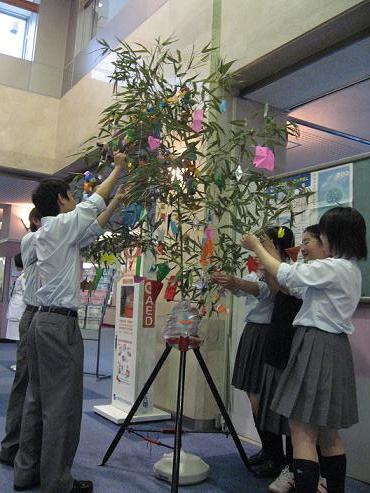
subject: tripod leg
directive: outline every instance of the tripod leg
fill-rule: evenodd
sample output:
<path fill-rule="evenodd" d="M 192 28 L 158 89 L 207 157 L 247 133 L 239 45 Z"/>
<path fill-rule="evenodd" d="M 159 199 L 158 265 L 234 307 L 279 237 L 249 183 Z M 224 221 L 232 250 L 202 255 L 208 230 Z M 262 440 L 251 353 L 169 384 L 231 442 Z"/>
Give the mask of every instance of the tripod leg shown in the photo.
<path fill-rule="evenodd" d="M 180 351 L 179 376 L 178 380 L 177 403 L 176 413 L 175 434 L 174 452 L 173 459 L 171 493 L 178 493 L 179 477 L 180 459 L 181 449 L 182 427 L 183 407 L 184 397 L 185 381 L 186 359 L 186 351 Z"/>
<path fill-rule="evenodd" d="M 162 354 L 162 355 L 144 386 L 136 400 L 130 410 L 126 418 L 117 433 L 106 453 L 101 464 L 99 465 L 104 466 L 114 451 L 117 445 L 130 423 L 132 419 L 152 384 L 169 354 L 172 348 L 171 346 L 167 346 Z"/>
<path fill-rule="evenodd" d="M 238 450 L 240 456 L 243 462 L 249 471 L 250 467 L 248 458 L 243 447 L 234 427 L 226 409 L 219 393 L 206 365 L 206 364 L 200 352 L 199 348 L 194 348 L 194 353 L 202 370 L 207 382 L 210 389 L 215 399 L 221 413 L 225 421 L 229 431 Z"/>

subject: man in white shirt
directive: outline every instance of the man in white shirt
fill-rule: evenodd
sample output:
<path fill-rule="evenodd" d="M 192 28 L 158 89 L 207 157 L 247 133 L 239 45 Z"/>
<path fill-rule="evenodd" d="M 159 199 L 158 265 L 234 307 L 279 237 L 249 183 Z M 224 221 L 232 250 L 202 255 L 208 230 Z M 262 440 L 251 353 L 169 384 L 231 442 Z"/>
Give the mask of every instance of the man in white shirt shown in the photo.
<path fill-rule="evenodd" d="M 26 338 L 28 330 L 34 314 L 37 310 L 36 301 L 36 292 L 38 288 L 36 269 L 36 261 L 33 244 L 34 234 L 41 225 L 41 217 L 35 207 L 30 213 L 29 218 L 31 231 L 22 238 L 21 245 L 21 253 L 24 272 L 25 285 L 24 290 L 23 301 L 25 305 L 25 309 L 19 322 L 19 341 L 17 345 L 16 360 L 16 372 L 9 398 L 6 418 L 5 435 L 1 443 L 0 458 L 1 462 L 13 467 L 14 459 L 19 447 L 22 413 L 29 379 L 28 370 L 26 348 Z"/>
<path fill-rule="evenodd" d="M 77 311 L 79 304 L 80 264 L 80 248 L 87 242 L 94 224 L 98 227 L 104 226 L 117 206 L 125 197 L 121 190 L 105 209 L 105 204 L 120 176 L 125 163 L 124 154 L 118 154 L 115 158 L 115 166 L 109 177 L 98 187 L 93 195 L 77 206 L 67 184 L 59 180 L 47 180 L 41 183 L 32 196 L 35 205 L 42 215 L 42 226 L 37 233 L 35 243 L 37 259 L 37 267 L 41 285 L 37 292 L 39 309 L 30 326 L 28 337 L 28 350 L 30 381 L 22 422 L 20 448 L 14 463 L 14 490 L 22 491 L 40 483 L 42 493 L 90 493 L 93 489 L 91 481 L 75 481 L 70 474 L 79 439 L 82 411 L 83 361 L 83 343 L 78 324 Z"/>

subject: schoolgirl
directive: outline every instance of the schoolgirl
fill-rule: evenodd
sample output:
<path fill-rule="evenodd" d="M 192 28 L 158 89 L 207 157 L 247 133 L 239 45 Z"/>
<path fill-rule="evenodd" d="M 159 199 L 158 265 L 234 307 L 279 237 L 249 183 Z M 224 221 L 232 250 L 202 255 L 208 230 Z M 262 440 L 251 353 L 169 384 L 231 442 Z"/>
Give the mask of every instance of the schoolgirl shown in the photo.
<path fill-rule="evenodd" d="M 298 288 L 302 290 L 303 304 L 294 321 L 296 330 L 288 363 L 282 374 L 271 406 L 272 410 L 288 418 L 293 445 L 295 486 L 297 493 L 316 493 L 319 479 L 319 468 L 316 443 L 320 445 L 327 483 L 327 493 L 344 493 L 345 484 L 346 458 L 338 430 L 358 422 L 358 416 L 353 361 L 348 335 L 354 331 L 350 320 L 358 304 L 361 293 L 361 273 L 356 261 L 367 257 L 365 220 L 358 211 L 350 207 L 336 207 L 326 212 L 320 220 L 320 236 L 327 258 L 305 264 L 297 263 L 290 265 L 278 261 L 266 251 L 260 241 L 253 235 L 246 235 L 242 241 L 244 247 L 255 251 L 266 269 L 281 285 L 291 289 Z"/>
<path fill-rule="evenodd" d="M 278 435 L 286 435 L 286 459 L 284 466 L 279 475 L 268 487 L 269 491 L 273 493 L 288 493 L 294 490 L 293 459 L 293 453 L 288 423 L 288 419 L 271 410 L 271 403 L 278 385 L 279 380 L 289 358 L 293 337 L 295 333 L 295 328 L 292 324 L 302 304 L 301 299 L 280 290 L 275 294 L 274 308 L 265 348 L 265 364 L 262 379 L 258 420 L 259 427 L 263 430 L 267 430 Z M 302 236 L 301 251 L 304 261 L 311 261 L 317 259 L 322 259 L 326 257 L 320 238 L 319 225 L 312 225 L 305 229 Z M 320 477 L 318 493 L 323 493 L 326 489 L 326 480 Z M 268 250 L 267 243 L 263 246 Z"/>
<path fill-rule="evenodd" d="M 266 476 L 264 466 L 268 465 L 267 476 L 274 476 L 281 470 L 281 464 L 276 464 L 275 458 L 281 455 L 282 445 L 282 438 L 266 430 L 260 430 L 258 426 L 257 417 L 259 402 L 259 398 L 264 361 L 265 340 L 269 329 L 274 302 L 274 294 L 269 288 L 261 275 L 259 276 L 254 272 L 241 279 L 228 275 L 223 272 L 215 272 L 212 277 L 213 281 L 230 290 L 237 296 L 245 296 L 248 313 L 245 320 L 245 327 L 239 342 L 233 371 L 232 384 L 235 388 L 246 392 L 250 401 L 256 428 L 262 444 L 262 448 L 260 452 L 250 457 L 250 463 L 256 473 L 261 476 Z M 268 229 L 266 234 L 284 258 L 286 258 L 285 249 L 291 247 L 294 242 L 293 233 L 286 227 L 274 227 Z"/>

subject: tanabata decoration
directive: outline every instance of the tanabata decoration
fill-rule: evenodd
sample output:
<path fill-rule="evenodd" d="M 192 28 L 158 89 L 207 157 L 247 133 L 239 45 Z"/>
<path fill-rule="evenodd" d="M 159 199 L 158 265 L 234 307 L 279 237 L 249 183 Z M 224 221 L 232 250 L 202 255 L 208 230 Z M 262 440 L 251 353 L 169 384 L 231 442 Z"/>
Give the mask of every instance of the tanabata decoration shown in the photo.
<path fill-rule="evenodd" d="M 96 180 L 94 176 L 90 171 L 85 171 L 87 172 L 84 172 L 83 195 L 83 199 L 86 200 L 92 193 L 94 187 L 96 183 Z"/>
<path fill-rule="evenodd" d="M 289 257 L 293 262 L 296 262 L 298 258 L 298 255 L 300 251 L 300 246 L 297 246 L 286 249 L 285 250 L 285 251 Z"/>
<path fill-rule="evenodd" d="M 159 263 L 161 264 L 157 264 L 156 274 L 157 280 L 157 281 L 161 281 L 160 282 L 164 280 L 169 272 L 170 272 L 170 268 L 168 264 L 166 263 Z"/>
<path fill-rule="evenodd" d="M 173 301 L 176 295 L 177 290 L 178 286 L 178 281 L 176 277 L 177 276 L 171 276 L 168 281 L 168 282 L 164 295 L 164 299 L 167 301 Z"/>
<path fill-rule="evenodd" d="M 224 99 L 223 98 L 219 104 L 219 109 L 221 113 L 225 113 L 227 110 L 227 101 Z"/>
<path fill-rule="evenodd" d="M 198 330 L 201 319 L 201 317 L 196 307 L 192 306 L 189 300 L 185 300 L 175 304 L 170 313 L 163 331 L 163 337 L 167 339 L 172 337 L 181 336 L 185 337 L 190 336 L 196 337 L 198 333 Z"/>
<path fill-rule="evenodd" d="M 138 283 L 144 280 L 146 278 L 142 276 L 141 275 L 142 258 L 141 254 L 140 256 L 137 256 L 136 261 L 135 271 L 134 280 L 135 283 Z"/>
<path fill-rule="evenodd" d="M 115 254 L 111 253 L 104 252 L 101 256 L 101 261 L 105 264 L 103 265 L 109 266 L 113 265 L 117 262 L 117 258 Z"/>
<path fill-rule="evenodd" d="M 275 156 L 273 152 L 270 148 L 262 146 L 256 146 L 255 150 L 255 154 L 253 164 L 257 168 L 261 168 L 266 169 L 270 171 L 274 170 L 275 166 Z"/>
<path fill-rule="evenodd" d="M 98 286 L 100 280 L 103 274 L 104 269 L 102 268 L 96 268 L 95 276 L 92 283 L 93 283 L 93 290 L 96 290 Z"/>
<path fill-rule="evenodd" d="M 284 238 L 285 234 L 285 230 L 284 228 L 280 226 L 278 230 L 278 231 L 277 235 L 279 239 L 280 239 Z"/>
<path fill-rule="evenodd" d="M 201 252 L 200 263 L 201 267 L 205 267 L 210 264 L 210 260 L 213 255 L 213 230 L 211 226 L 207 226 L 205 230 L 204 235 Z"/>
<path fill-rule="evenodd" d="M 203 126 L 204 110 L 202 109 L 196 109 L 194 112 L 193 116 L 193 120 L 191 126 L 191 127 L 193 131 L 198 133 L 202 130 Z"/>
<path fill-rule="evenodd" d="M 249 256 L 246 263 L 247 268 L 249 273 L 256 272 L 258 271 L 258 265 L 254 256 Z"/>
<path fill-rule="evenodd" d="M 161 143 L 160 139 L 153 136 L 149 136 L 148 139 L 148 143 L 150 151 L 153 151 L 159 148 Z"/>
<path fill-rule="evenodd" d="M 129 228 L 133 228 L 137 223 L 140 219 L 143 212 L 143 208 L 140 204 L 136 203 L 132 203 L 132 204 L 126 207 L 122 210 L 123 218 L 123 225 L 124 225 Z"/>

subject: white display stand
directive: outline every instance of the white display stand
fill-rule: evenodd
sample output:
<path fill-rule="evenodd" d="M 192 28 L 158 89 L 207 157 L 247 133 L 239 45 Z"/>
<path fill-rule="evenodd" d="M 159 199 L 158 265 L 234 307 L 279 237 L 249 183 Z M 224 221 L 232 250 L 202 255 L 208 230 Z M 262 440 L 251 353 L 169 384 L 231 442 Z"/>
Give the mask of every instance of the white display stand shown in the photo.
<path fill-rule="evenodd" d="M 150 287 L 142 280 L 138 282 L 136 264 L 140 257 L 131 257 L 127 262 L 125 267 L 121 267 L 122 277 L 117 283 L 115 337 L 112 394 L 112 404 L 94 406 L 95 412 L 117 424 L 122 424 L 144 385 L 151 373 L 156 363 L 155 344 L 156 339 L 155 318 L 155 306 L 150 304 L 151 298 Z M 132 421 L 155 421 L 171 419 L 171 414 L 153 407 L 152 391 L 149 391 Z M 142 276 L 144 271 L 147 272 L 149 260 L 141 256 L 141 267 L 138 272 Z M 144 314 L 144 289 L 146 310 Z"/>

